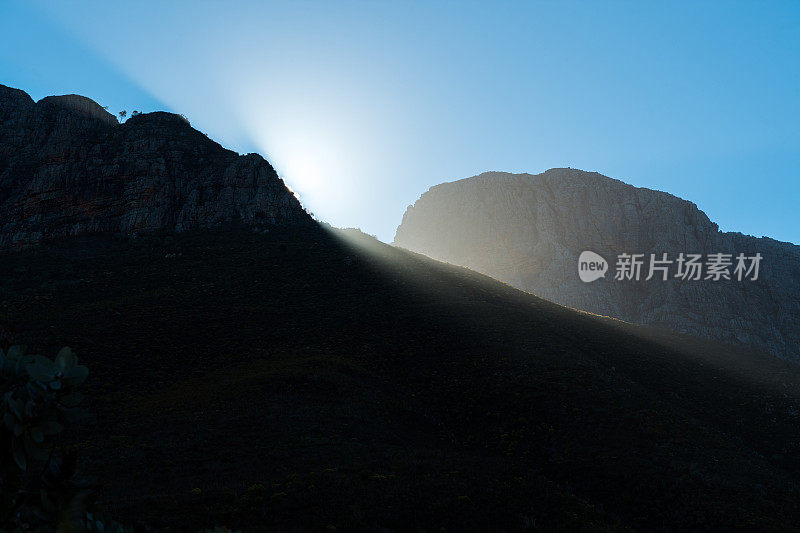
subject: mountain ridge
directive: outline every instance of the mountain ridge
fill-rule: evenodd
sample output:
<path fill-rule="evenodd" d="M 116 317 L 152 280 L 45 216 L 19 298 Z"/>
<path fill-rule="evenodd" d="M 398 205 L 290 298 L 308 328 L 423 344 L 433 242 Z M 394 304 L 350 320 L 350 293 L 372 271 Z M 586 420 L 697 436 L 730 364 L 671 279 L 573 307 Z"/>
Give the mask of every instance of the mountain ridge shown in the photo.
<path fill-rule="evenodd" d="M 145 113 L 133 116 L 122 124 L 91 99 L 76 95 L 46 97 L 36 102 L 23 91 L 0 85 L 0 250 L 18 249 L 37 244 L 49 239 L 93 233 L 133 233 L 210 227 L 237 220 L 250 224 L 311 224 L 311 219 L 268 162 L 257 154 L 240 155 L 223 147 L 192 127 L 184 117 L 166 112 Z"/>
<path fill-rule="evenodd" d="M 597 173 L 561 168 L 538 174 L 486 173 L 432 187 L 406 210 L 395 237 L 394 244 L 443 260 L 474 269 L 563 305 L 637 323 L 654 325 L 681 332 L 754 346 L 794 360 L 800 355 L 800 291 L 793 280 L 800 276 L 800 246 L 765 237 L 754 237 L 735 232 L 723 232 L 696 204 L 666 192 L 640 188 Z M 677 280 L 619 283 L 604 278 L 586 285 L 577 276 L 577 256 L 586 249 L 602 254 L 614 269 L 614 257 L 621 253 L 668 254 L 673 260 L 678 253 L 763 253 L 760 280 L 739 283 Z"/>
<path fill-rule="evenodd" d="M 574 171 L 589 175 L 596 176 L 637 190 L 666 195 L 673 198 L 689 204 L 697 209 L 708 218 L 710 223 L 719 229 L 719 224 L 715 222 L 700 208 L 696 202 L 673 193 L 669 191 L 634 185 L 623 180 L 605 175 L 597 171 L 589 171 L 568 167 L 553 167 L 538 174 L 526 172 L 513 172 L 490 170 L 484 171 L 469 177 L 456 179 L 440 183 L 429 187 L 426 193 L 439 187 L 471 180 L 482 177 L 500 176 L 517 177 L 535 177 L 549 172 L 564 171 Z M 753 234 L 735 230 L 725 231 L 719 230 L 721 233 L 735 235 L 757 239 L 765 239 L 778 243 L 796 246 L 800 246 L 800 243 L 776 239 L 767 235 L 758 236 Z"/>

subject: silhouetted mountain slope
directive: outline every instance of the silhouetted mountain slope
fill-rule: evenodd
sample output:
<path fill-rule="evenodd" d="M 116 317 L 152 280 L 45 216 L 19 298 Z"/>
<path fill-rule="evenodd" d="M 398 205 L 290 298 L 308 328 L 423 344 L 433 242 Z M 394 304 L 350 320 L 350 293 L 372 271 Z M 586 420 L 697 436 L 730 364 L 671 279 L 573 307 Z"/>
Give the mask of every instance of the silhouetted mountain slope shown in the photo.
<path fill-rule="evenodd" d="M 351 232 L 273 228 L 266 234 L 230 229 L 131 239 L 80 238 L 7 255 L 0 265 L 0 322 L 7 336 L 47 352 L 68 343 L 91 369 L 87 395 L 95 415 L 76 436 L 89 470 L 105 483 L 103 504 L 120 518 L 191 530 L 216 522 L 251 529 L 492 529 L 647 530 L 704 529 L 792 530 L 800 524 L 798 466 L 800 373 L 797 366 L 769 356 L 589 315 L 561 307 L 469 270 L 440 263 Z"/>
<path fill-rule="evenodd" d="M 134 117 L 121 126 L 93 101 L 77 96 L 47 98 L 35 104 L 25 93 L 0 86 L 0 249 L 25 248 L 0 260 L 0 342 L 25 343 L 44 354 L 69 344 L 91 369 L 86 394 L 94 417 L 66 438 L 77 445 L 86 470 L 102 481 L 101 502 L 114 518 L 188 531 L 223 523 L 249 530 L 550 530 L 797 529 L 799 523 L 800 369 L 775 357 L 578 312 L 543 300 L 478 273 L 385 245 L 353 231 L 328 231 L 314 224 L 264 159 L 227 152 L 174 115 L 157 113 Z"/>
<path fill-rule="evenodd" d="M 222 147 L 191 127 L 182 116 L 161 112 L 133 116 L 123 124 L 90 99 L 75 95 L 47 97 L 36 103 L 23 91 L 0 85 L 0 249 L 19 248 L 53 238 L 91 233 L 132 233 L 167 229 L 182 230 L 198 227 L 208 227 L 238 219 L 249 223 L 290 224 L 310 224 L 310 218 L 267 161 L 256 154 L 241 156 Z"/>
<path fill-rule="evenodd" d="M 800 246 L 736 233 L 722 233 L 696 205 L 666 193 L 637 187 L 598 174 L 571 169 L 552 169 L 538 175 L 489 172 L 475 177 L 434 186 L 408 208 L 396 233 L 395 244 L 447 262 L 468 267 L 555 302 L 596 313 L 694 335 L 757 347 L 798 362 L 800 354 Z M 704 263 L 710 254 L 731 254 L 730 280 L 676 280 L 678 254 L 701 254 Z M 584 284 L 577 275 L 578 257 L 586 249 L 601 254 L 610 264 L 605 278 Z M 616 258 L 621 253 L 644 255 L 640 281 L 614 280 Z M 761 253 L 759 279 L 738 281 L 733 272 L 739 252 L 749 257 Z M 650 254 L 661 260 L 665 252 L 672 262 L 666 282 L 656 270 L 654 279 L 647 281 Z"/>

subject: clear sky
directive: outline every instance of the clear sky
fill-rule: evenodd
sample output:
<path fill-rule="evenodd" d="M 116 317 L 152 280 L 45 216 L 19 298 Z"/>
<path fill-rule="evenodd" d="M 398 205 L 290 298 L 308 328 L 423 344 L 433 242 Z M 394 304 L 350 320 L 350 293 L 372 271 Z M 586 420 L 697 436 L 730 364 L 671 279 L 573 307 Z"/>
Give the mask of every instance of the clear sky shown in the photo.
<path fill-rule="evenodd" d="M 556 166 L 598 171 L 638 186 L 664 190 L 694 202 L 723 229 L 800 243 L 800 1 L 610 2 L 314 2 L 164 1 L 108 2 L 0 0 L 0 83 L 24 89 L 36 99 L 52 94 L 81 93 L 114 110 L 167 110 L 185 114 L 196 127 L 232 150 L 264 154 L 317 217 L 339 226 L 355 226 L 390 242 L 406 207 L 430 186 L 492 170 L 537 173 Z"/>

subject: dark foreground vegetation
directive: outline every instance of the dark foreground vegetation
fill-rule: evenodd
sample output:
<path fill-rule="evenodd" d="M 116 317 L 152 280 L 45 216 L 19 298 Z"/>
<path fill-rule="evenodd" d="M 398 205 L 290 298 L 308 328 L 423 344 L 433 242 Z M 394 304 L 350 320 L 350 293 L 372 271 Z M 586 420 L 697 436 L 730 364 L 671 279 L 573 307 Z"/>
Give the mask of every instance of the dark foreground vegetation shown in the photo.
<path fill-rule="evenodd" d="M 354 232 L 229 228 L 224 230 L 137 238 L 82 238 L 1 257 L 0 267 L 0 332 L 3 344 L 25 344 L 38 353 L 53 354 L 68 344 L 92 373 L 81 387 L 90 417 L 59 434 L 60 443 L 78 453 L 80 474 L 100 481 L 98 505 L 118 521 L 186 531 L 223 523 L 242 530 L 550 530 L 797 529 L 800 525 L 800 401 L 800 373 L 795 366 L 764 355 L 633 326 L 560 307 L 480 275 L 381 244 Z"/>

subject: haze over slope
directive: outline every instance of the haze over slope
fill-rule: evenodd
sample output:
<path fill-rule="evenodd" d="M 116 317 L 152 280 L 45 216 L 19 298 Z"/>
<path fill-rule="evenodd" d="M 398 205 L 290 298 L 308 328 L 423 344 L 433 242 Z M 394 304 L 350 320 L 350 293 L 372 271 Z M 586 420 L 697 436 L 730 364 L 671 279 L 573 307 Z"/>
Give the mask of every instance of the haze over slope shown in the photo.
<path fill-rule="evenodd" d="M 396 245 L 425 254 L 433 258 L 468 267 L 555 302 L 637 323 L 654 325 L 672 330 L 762 348 L 796 361 L 800 356 L 800 247 L 766 238 L 756 238 L 736 233 L 723 233 L 692 203 L 663 192 L 637 188 L 599 174 L 570 169 L 553 169 L 538 175 L 491 172 L 430 188 L 407 210 L 393 240 Z M 716 254 L 762 254 L 759 280 L 676 280 L 674 263 L 668 281 L 657 278 L 646 281 L 650 253 L 661 259 L 664 252 L 674 261 L 680 253 Z M 609 263 L 610 273 L 593 283 L 583 283 L 577 274 L 578 256 L 586 249 L 601 254 Z M 621 253 L 644 254 L 641 281 L 613 280 L 616 257 Z"/>

